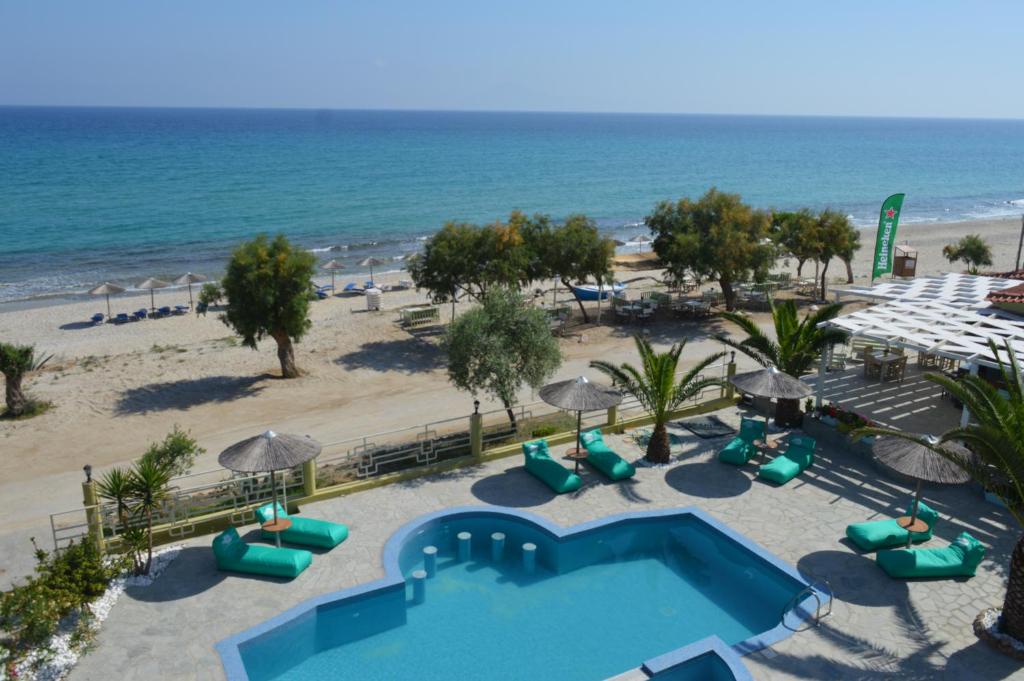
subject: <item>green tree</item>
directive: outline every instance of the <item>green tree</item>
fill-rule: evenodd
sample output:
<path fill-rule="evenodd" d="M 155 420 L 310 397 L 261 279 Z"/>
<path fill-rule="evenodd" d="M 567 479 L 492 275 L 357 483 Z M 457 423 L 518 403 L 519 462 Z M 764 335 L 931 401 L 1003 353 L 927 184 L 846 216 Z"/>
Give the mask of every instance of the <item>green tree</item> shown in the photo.
<path fill-rule="evenodd" d="M 817 216 L 817 240 L 818 248 L 817 259 L 822 265 L 820 273 L 820 293 L 822 301 L 826 299 L 827 289 L 827 274 L 829 265 L 834 257 L 839 257 L 848 262 L 852 262 L 854 252 L 860 248 L 859 233 L 851 224 L 848 217 L 842 212 L 830 209 L 825 209 Z"/>
<path fill-rule="evenodd" d="M 685 402 L 701 394 L 706 388 L 723 385 L 722 379 L 702 377 L 702 373 L 713 363 L 724 356 L 725 352 L 718 352 L 705 358 L 676 381 L 676 375 L 681 355 L 686 345 L 685 340 L 673 345 L 666 353 L 656 353 L 647 339 L 637 334 L 635 341 L 641 360 L 641 365 L 639 369 L 628 363 L 617 366 L 607 361 L 595 360 L 590 362 L 590 366 L 609 376 L 615 386 L 634 396 L 654 419 L 654 428 L 646 450 L 646 459 L 652 463 L 667 463 L 670 459 L 670 443 L 667 430 L 667 423 L 673 412 Z"/>
<path fill-rule="evenodd" d="M 207 451 L 199 445 L 196 439 L 192 437 L 189 431 L 183 430 L 176 424 L 170 433 L 159 443 L 152 443 L 141 459 L 151 461 L 157 465 L 166 469 L 172 477 L 186 475 L 194 464 L 197 457 Z"/>
<path fill-rule="evenodd" d="M 765 240 L 769 234 L 769 216 L 742 203 L 739 195 L 724 193 L 712 188 L 698 200 L 683 199 L 675 203 L 661 201 L 644 221 L 655 235 L 654 250 L 672 277 L 678 281 L 689 272 L 701 279 L 715 279 L 720 284 L 728 310 L 735 309 L 736 294 L 732 286 L 753 276 L 760 278 L 765 276 L 774 260 L 776 250 L 774 244 Z"/>
<path fill-rule="evenodd" d="M 817 218 L 807 207 L 794 212 L 776 211 L 772 213 L 772 237 L 781 249 L 793 256 L 797 261 L 797 277 L 802 276 L 802 268 L 807 261 L 816 259 L 819 250 L 817 235 Z"/>
<path fill-rule="evenodd" d="M 963 261 L 967 265 L 969 274 L 977 274 L 981 266 L 992 266 L 992 253 L 989 245 L 979 234 L 969 234 L 960 239 L 956 244 L 950 244 L 943 247 L 943 254 L 949 262 Z"/>
<path fill-rule="evenodd" d="M 455 386 L 476 396 L 484 392 L 502 403 L 514 427 L 515 423 L 514 407 L 519 389 L 525 384 L 537 390 L 561 365 L 561 354 L 556 340 L 552 337 L 546 316 L 542 311 L 526 306 L 514 290 L 497 288 L 487 293 L 481 305 L 465 313 L 451 324 L 446 334 L 445 345 L 449 357 L 448 376 Z"/>
<path fill-rule="evenodd" d="M 780 371 L 795 377 L 799 377 L 809 372 L 825 349 L 830 345 L 844 340 L 845 334 L 837 329 L 819 328 L 819 324 L 835 318 L 843 307 L 838 303 L 825 305 L 799 319 L 795 300 L 787 300 L 770 304 L 776 340 L 771 339 L 752 318 L 745 314 L 729 312 L 721 313 L 722 318 L 735 324 L 748 336 L 740 342 L 723 333 L 715 335 L 719 341 L 742 352 L 764 367 L 776 367 Z M 775 420 L 782 425 L 798 425 L 800 421 L 799 400 L 778 400 Z"/>
<path fill-rule="evenodd" d="M 563 224 L 552 227 L 545 216 L 539 216 L 524 232 L 534 269 L 529 274 L 530 279 L 557 277 L 564 287 L 571 289 L 574 284 L 585 283 L 592 279 L 599 284 L 610 271 L 615 249 L 613 240 L 601 237 L 595 222 L 584 215 L 570 215 Z M 575 297 L 585 322 L 589 322 L 589 316 L 583 303 L 574 292 Z"/>
<path fill-rule="evenodd" d="M 17 417 L 24 415 L 34 404 L 27 397 L 23 389 L 23 381 L 28 374 L 39 371 L 51 359 L 52 355 L 42 358 L 37 358 L 34 346 L 21 346 L 0 342 L 0 372 L 5 378 L 6 413 L 10 416 Z"/>
<path fill-rule="evenodd" d="M 880 435 L 914 441 L 961 466 L 978 482 L 998 496 L 1020 526 L 1024 527 L 1024 383 L 1021 366 L 1009 341 L 1001 348 L 991 341 L 989 345 L 992 355 L 1000 358 L 999 367 L 1006 396 L 1001 395 L 998 389 L 981 377 L 968 374 L 954 381 L 939 373 L 926 373 L 925 379 L 941 386 L 969 410 L 973 421 L 966 426 L 945 431 L 936 441 L 921 439 L 905 432 L 873 427 L 854 431 L 853 436 Z M 1011 556 L 1008 579 L 1001 620 L 1002 630 L 1019 641 L 1024 641 L 1024 536 L 1019 536 Z M 965 457 L 944 445 L 951 442 L 959 442 L 971 450 L 977 458 Z"/>
<path fill-rule="evenodd" d="M 301 339 L 311 325 L 308 317 L 309 303 L 308 296 L 316 263 L 315 255 L 299 249 L 293 248 L 284 235 L 278 235 L 271 241 L 263 234 L 252 241 L 242 244 L 235 250 L 221 284 L 228 303 L 222 320 L 240 336 L 244 345 L 254 349 L 265 336 L 270 336 L 277 344 L 277 352 L 283 378 L 293 378 L 300 375 L 295 363 L 293 343 Z"/>

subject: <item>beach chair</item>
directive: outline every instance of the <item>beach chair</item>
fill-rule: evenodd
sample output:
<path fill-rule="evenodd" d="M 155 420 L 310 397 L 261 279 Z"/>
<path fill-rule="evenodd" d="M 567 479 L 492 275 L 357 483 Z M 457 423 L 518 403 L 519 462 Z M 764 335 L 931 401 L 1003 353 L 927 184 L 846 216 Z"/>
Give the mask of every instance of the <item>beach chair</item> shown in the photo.
<path fill-rule="evenodd" d="M 250 545 L 241 540 L 235 528 L 230 527 L 213 539 L 213 550 L 217 566 L 219 570 L 288 578 L 295 578 L 312 563 L 312 554 L 307 550 L 274 547 L 262 545 Z"/>
<path fill-rule="evenodd" d="M 879 551 L 876 555 L 876 562 L 890 577 L 903 578 L 969 577 L 974 575 L 978 566 L 985 555 L 985 548 L 981 543 L 967 532 L 962 532 L 948 547 L 942 548 L 912 549 L 887 549 Z"/>
<path fill-rule="evenodd" d="M 347 294 L 351 293 L 356 294 L 362 294 L 365 292 L 363 288 L 360 288 L 356 283 L 352 282 L 343 286 L 342 292 Z"/>
<path fill-rule="evenodd" d="M 187 313 L 189 309 L 190 309 L 188 305 L 175 305 L 173 313 L 176 315 L 183 315 Z"/>
<path fill-rule="evenodd" d="M 126 323 L 131 321 L 131 317 L 126 313 L 118 313 L 114 319 L 114 323 L 121 324 Z"/>
<path fill-rule="evenodd" d="M 604 442 L 602 434 L 598 428 L 581 434 L 581 442 L 589 454 L 584 460 L 613 481 L 617 481 L 633 477 L 635 473 L 635 467 L 623 459 Z"/>
<path fill-rule="evenodd" d="M 279 502 L 277 508 L 277 518 L 287 518 L 291 523 L 291 527 L 279 533 L 281 540 L 287 543 L 328 549 L 333 548 L 347 539 L 349 532 L 347 525 L 301 516 L 288 515 Z M 256 510 L 256 515 L 261 525 L 273 520 L 273 504 L 267 504 Z M 261 535 L 264 539 L 272 540 L 276 539 L 274 533 L 263 531 Z"/>
<path fill-rule="evenodd" d="M 148 315 L 147 309 L 139 309 L 132 314 L 132 321 L 138 321 L 146 319 Z"/>
<path fill-rule="evenodd" d="M 542 439 L 523 443 L 522 447 L 525 459 L 525 467 L 528 472 L 546 484 L 555 492 L 559 494 L 576 491 L 582 486 L 581 478 L 561 465 L 551 457 L 546 440 Z"/>
<path fill-rule="evenodd" d="M 889 519 L 852 524 L 847 526 L 846 535 L 857 547 L 864 551 L 875 551 L 883 548 L 905 546 L 908 538 L 914 543 L 924 542 L 932 538 L 934 525 L 938 520 L 939 514 L 922 502 L 919 502 L 917 517 L 928 525 L 927 530 L 923 532 L 911 532 L 899 525 L 896 519 Z M 913 500 L 907 508 L 907 516 L 913 515 Z"/>
<path fill-rule="evenodd" d="M 209 308 L 208 303 L 204 302 L 199 302 L 196 306 L 196 313 L 205 316 Z"/>
<path fill-rule="evenodd" d="M 764 420 L 742 417 L 739 434 L 730 441 L 723 449 L 719 451 L 718 458 L 722 462 L 737 466 L 746 464 L 757 452 L 756 447 L 752 444 L 756 440 L 764 440 L 766 436 L 765 424 Z"/>
<path fill-rule="evenodd" d="M 96 313 L 90 318 L 91 322 L 95 325 L 103 323 L 105 316 L 101 313 Z"/>
<path fill-rule="evenodd" d="M 164 317 L 162 316 L 167 316 L 171 315 L 172 311 L 169 306 L 165 306 L 158 308 L 157 312 L 159 316 Z"/>
<path fill-rule="evenodd" d="M 816 442 L 813 438 L 798 435 L 789 437 L 787 450 L 774 458 L 770 463 L 759 466 L 757 477 L 782 485 L 790 481 L 809 467 L 813 462 Z"/>

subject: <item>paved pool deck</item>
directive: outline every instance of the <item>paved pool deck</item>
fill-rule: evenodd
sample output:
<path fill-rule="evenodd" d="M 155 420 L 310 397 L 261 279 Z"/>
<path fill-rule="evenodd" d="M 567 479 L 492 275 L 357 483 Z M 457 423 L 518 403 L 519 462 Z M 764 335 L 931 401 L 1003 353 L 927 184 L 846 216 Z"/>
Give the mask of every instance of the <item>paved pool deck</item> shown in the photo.
<path fill-rule="evenodd" d="M 349 524 L 351 538 L 332 551 L 315 555 L 313 565 L 295 580 L 285 581 L 224 574 L 216 571 L 208 537 L 188 540 L 179 556 L 153 586 L 129 590 L 114 607 L 91 650 L 68 677 L 73 681 L 177 679 L 225 679 L 214 644 L 309 598 L 384 576 L 380 560 L 383 544 L 398 527 L 422 514 L 454 506 L 492 504 L 528 510 L 565 526 L 625 511 L 698 506 L 808 574 L 829 579 L 836 596 L 833 612 L 815 628 L 791 636 L 771 648 L 742 658 L 755 679 L 957 679 L 1024 679 L 1024 666 L 989 649 L 975 638 L 970 625 L 980 609 L 1001 604 L 1010 552 L 1019 533 L 1008 513 L 983 500 L 977 486 L 926 489 L 925 498 L 942 516 L 930 546 L 943 546 L 966 529 L 988 546 L 988 555 L 973 579 L 904 582 L 890 579 L 866 556 L 849 547 L 843 539 L 847 523 L 899 516 L 911 497 L 911 489 L 881 474 L 868 460 L 829 448 L 819 449 L 816 464 L 799 478 L 780 489 L 754 479 L 755 467 L 736 468 L 719 463 L 713 455 L 727 438 L 702 440 L 681 430 L 682 441 L 670 466 L 639 469 L 634 480 L 612 484 L 583 468 L 584 486 L 578 493 L 556 496 L 524 470 L 519 456 L 376 489 L 304 507 L 304 514 Z M 642 452 L 628 435 L 609 438 L 627 458 L 641 458 Z M 717 413 L 724 421 L 739 423 L 736 409 Z M 575 638 L 566 642 L 585 655 L 585 644 Z M 239 530 L 251 541 L 257 540 L 253 526 Z"/>

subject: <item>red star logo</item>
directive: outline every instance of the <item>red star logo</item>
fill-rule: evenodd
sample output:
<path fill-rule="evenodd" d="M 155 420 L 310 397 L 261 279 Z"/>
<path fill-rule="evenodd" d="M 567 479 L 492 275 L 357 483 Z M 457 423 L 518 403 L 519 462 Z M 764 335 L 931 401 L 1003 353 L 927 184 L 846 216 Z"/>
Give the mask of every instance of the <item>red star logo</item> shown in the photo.
<path fill-rule="evenodd" d="M 889 208 L 886 212 L 885 214 L 888 219 L 894 219 L 896 215 L 896 211 L 892 208 Z"/>

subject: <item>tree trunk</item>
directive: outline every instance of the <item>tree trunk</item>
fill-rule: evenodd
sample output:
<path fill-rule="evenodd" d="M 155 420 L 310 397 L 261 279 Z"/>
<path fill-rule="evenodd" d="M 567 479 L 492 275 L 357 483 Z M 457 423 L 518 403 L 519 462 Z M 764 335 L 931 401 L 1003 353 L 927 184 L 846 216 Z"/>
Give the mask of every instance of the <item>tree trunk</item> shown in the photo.
<path fill-rule="evenodd" d="M 854 284 L 854 277 L 852 267 L 852 260 L 847 258 L 843 258 L 847 273 L 847 284 Z"/>
<path fill-rule="evenodd" d="M 1018 539 L 1011 556 L 1006 594 L 1004 600 L 1001 621 L 1001 630 L 1019 641 L 1024 641 L 1024 534 Z"/>
<path fill-rule="evenodd" d="M 8 375 L 6 378 L 6 405 L 9 416 L 19 416 L 23 414 L 27 405 L 27 399 L 22 389 L 22 376 L 12 376 Z"/>
<path fill-rule="evenodd" d="M 823 263 L 823 265 L 820 274 L 820 286 L 821 300 L 824 301 L 828 299 L 826 297 L 827 293 L 827 273 L 829 264 L 829 260 Z"/>
<path fill-rule="evenodd" d="M 646 452 L 646 458 L 650 463 L 659 464 L 669 463 L 670 459 L 670 442 L 667 430 L 666 424 L 662 423 L 655 425 L 648 444 Z"/>
<path fill-rule="evenodd" d="M 278 346 L 277 353 L 281 368 L 282 378 L 296 378 L 300 375 L 295 363 L 294 349 L 291 339 L 286 333 L 281 332 L 277 332 L 272 335 Z"/>
<path fill-rule="evenodd" d="M 775 418 L 777 424 L 784 427 L 797 427 L 801 425 L 802 421 L 802 415 L 800 411 L 800 401 L 797 399 L 777 399 Z"/>
<path fill-rule="evenodd" d="M 722 290 L 725 301 L 727 311 L 735 311 L 735 293 L 733 289 L 731 281 L 725 280 L 719 280 L 719 283 Z"/>
<path fill-rule="evenodd" d="M 152 522 L 152 508 L 147 508 L 147 525 L 148 547 L 147 559 L 145 565 L 144 574 L 148 575 L 150 571 L 152 562 L 154 541 L 153 539 Z"/>
<path fill-rule="evenodd" d="M 797 276 L 798 278 L 802 277 L 802 269 L 806 261 L 805 259 L 798 259 Z"/>
<path fill-rule="evenodd" d="M 582 314 L 584 324 L 589 323 L 590 320 L 582 300 L 581 300 L 576 292 L 572 287 L 567 281 L 563 279 L 562 282 L 563 286 L 567 287 L 572 292 L 575 299 L 579 307 Z M 556 315 L 557 313 L 557 307 L 556 309 Z"/>
<path fill-rule="evenodd" d="M 507 400 L 502 399 L 502 401 L 511 425 L 511 426 L 514 431 L 517 427 L 517 423 L 515 413 L 513 409 L 513 405 Z"/>

